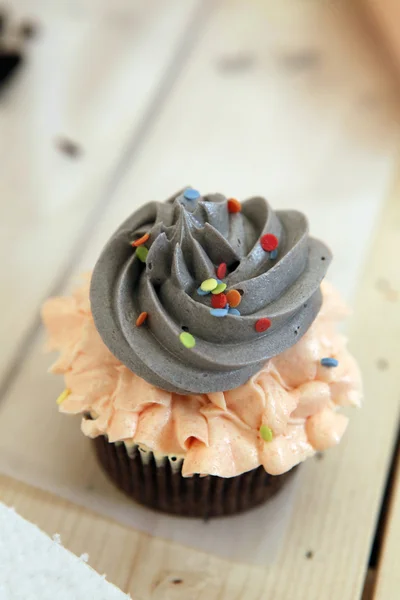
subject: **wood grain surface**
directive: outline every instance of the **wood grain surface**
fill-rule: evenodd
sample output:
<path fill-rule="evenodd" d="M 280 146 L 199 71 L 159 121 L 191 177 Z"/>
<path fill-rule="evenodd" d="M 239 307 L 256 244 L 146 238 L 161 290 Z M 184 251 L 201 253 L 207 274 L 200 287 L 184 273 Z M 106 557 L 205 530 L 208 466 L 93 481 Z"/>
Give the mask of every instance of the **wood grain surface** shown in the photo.
<path fill-rule="evenodd" d="M 88 552 L 90 565 L 137 600 L 159 599 L 222 600 L 355 600 L 364 597 L 392 600 L 399 598 L 400 496 L 399 465 L 393 481 L 382 535 L 373 564 L 369 562 L 398 431 L 400 350 L 400 272 L 394 249 L 400 244 L 400 179 L 393 184 L 392 171 L 398 169 L 399 107 L 396 88 L 352 12 L 339 3 L 242 0 L 210 2 L 182 1 L 123 2 L 62 2 L 20 1 L 14 3 L 15 17 L 36 19 L 39 26 L 37 37 L 29 41 L 27 62 L 0 102 L 0 195 L 0 252 L 7 260 L 1 272 L 0 364 L 1 408 L 17 392 L 32 400 L 41 390 L 31 390 L 30 370 L 41 348 L 38 306 L 47 294 L 67 290 L 80 269 L 91 267 L 104 241 L 128 212 L 145 200 L 164 197 L 186 183 L 242 195 L 266 191 L 282 206 L 296 205 L 312 215 L 312 229 L 338 247 L 333 278 L 353 297 L 354 311 L 348 334 L 364 375 L 366 396 L 362 410 L 353 414 L 345 439 L 338 448 L 305 463 L 288 531 L 278 561 L 264 568 L 236 564 L 129 529 L 53 495 L 1 475 L 0 499 L 50 534 L 59 532 L 65 546 L 78 554 Z M 341 223 L 329 221 L 327 206 L 344 201 L 362 245 L 337 244 Z M 357 252 L 358 276 L 350 281 L 345 268 L 347 254 Z M 363 205 L 377 206 L 363 218 Z"/>

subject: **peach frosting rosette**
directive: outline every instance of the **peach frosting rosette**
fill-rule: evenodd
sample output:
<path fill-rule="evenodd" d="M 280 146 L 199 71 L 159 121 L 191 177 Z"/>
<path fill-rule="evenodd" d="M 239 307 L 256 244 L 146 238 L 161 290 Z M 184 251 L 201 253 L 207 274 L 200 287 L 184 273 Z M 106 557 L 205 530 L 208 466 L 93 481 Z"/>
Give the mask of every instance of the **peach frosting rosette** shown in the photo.
<path fill-rule="evenodd" d="M 361 401 L 361 378 L 356 362 L 346 348 L 346 339 L 337 329 L 338 323 L 347 316 L 347 309 L 335 289 L 327 282 L 322 283 L 323 304 L 320 311 L 311 326 L 297 343 L 268 361 L 266 365 L 243 385 L 229 391 L 182 395 L 160 389 L 136 375 L 110 353 L 98 333 L 91 312 L 89 297 L 90 274 L 71 297 L 50 298 L 43 307 L 43 319 L 49 334 L 49 349 L 58 351 L 59 355 L 50 372 L 64 374 L 66 389 L 59 406 L 61 413 L 82 414 L 82 432 L 91 438 L 106 436 L 110 442 L 124 442 L 128 448 L 135 445 L 153 452 L 155 456 L 175 456 L 183 459 L 182 475 L 186 477 L 197 474 L 230 478 L 262 466 L 270 475 L 281 475 L 314 453 L 336 445 L 346 429 L 348 420 L 339 410 L 344 406 L 359 406 Z M 330 368 L 320 363 L 326 357 L 337 359 L 337 367 Z M 263 426 L 269 433 L 268 441 L 259 433 Z"/>

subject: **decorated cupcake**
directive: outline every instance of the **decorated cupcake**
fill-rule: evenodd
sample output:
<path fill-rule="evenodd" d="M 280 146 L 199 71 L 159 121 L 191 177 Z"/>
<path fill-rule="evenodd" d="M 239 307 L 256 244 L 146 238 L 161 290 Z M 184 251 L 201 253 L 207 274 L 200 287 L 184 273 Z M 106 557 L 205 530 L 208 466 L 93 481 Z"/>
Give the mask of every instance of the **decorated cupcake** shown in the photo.
<path fill-rule="evenodd" d="M 306 217 L 298 211 L 273 211 L 265 199 L 257 196 L 242 203 L 219 194 L 204 196 L 188 187 L 163 203 L 149 202 L 131 215 L 109 240 L 93 271 L 71 297 L 49 299 L 43 307 L 43 318 L 50 336 L 50 347 L 61 353 L 51 370 L 64 375 L 66 388 L 57 401 L 61 412 L 82 415 L 82 432 L 93 440 L 100 464 L 116 485 L 135 500 L 155 509 L 186 516 L 208 517 L 238 513 L 262 503 L 278 491 L 301 461 L 340 442 L 348 422 L 339 407 L 361 404 L 361 384 L 357 365 L 346 349 L 346 339 L 336 330 L 347 311 L 336 291 L 323 280 L 332 256 L 327 246 L 309 236 Z"/>

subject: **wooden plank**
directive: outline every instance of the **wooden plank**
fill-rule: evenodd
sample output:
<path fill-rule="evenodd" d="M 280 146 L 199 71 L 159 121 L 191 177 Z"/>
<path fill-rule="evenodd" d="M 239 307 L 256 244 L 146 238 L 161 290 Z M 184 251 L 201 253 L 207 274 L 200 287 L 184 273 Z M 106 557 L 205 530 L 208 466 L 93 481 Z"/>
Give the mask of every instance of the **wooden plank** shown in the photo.
<path fill-rule="evenodd" d="M 348 434 L 340 447 L 327 453 L 323 460 L 307 462 L 304 466 L 291 524 L 282 552 L 276 563 L 263 569 L 234 564 L 130 530 L 44 492 L 38 491 L 4 477 L 0 478 L 0 498 L 49 533 L 60 532 L 65 545 L 76 553 L 89 552 L 91 565 L 101 572 L 106 571 L 110 580 L 138 599 L 163 598 L 168 593 L 171 598 L 194 598 L 218 600 L 247 598 L 256 600 L 274 593 L 276 598 L 321 599 L 339 598 L 353 600 L 361 595 L 369 553 L 396 430 L 398 413 L 397 373 L 400 367 L 397 347 L 400 324 L 398 305 L 400 277 L 395 261 L 381 261 L 399 241 L 400 205 L 398 201 L 399 189 L 391 198 L 377 226 L 365 273 L 358 290 L 351 332 L 352 345 L 364 371 L 367 400 L 359 414 L 353 416 Z M 22 372 L 13 393 L 31 395 L 30 383 Z"/>
<path fill-rule="evenodd" d="M 373 27 L 376 28 L 376 34 L 379 41 L 389 53 L 396 68 L 400 70 L 400 40 L 398 34 L 398 25 L 400 17 L 400 6 L 397 0 L 380 0 L 378 3 L 373 0 L 359 0 L 365 11 Z"/>
<path fill-rule="evenodd" d="M 400 455 L 397 458 L 397 466 L 393 483 L 388 515 L 385 526 L 385 533 L 381 553 L 379 559 L 374 599 L 377 600 L 394 600 L 398 598 L 400 587 L 400 573 L 399 569 L 400 559 Z"/>
<path fill-rule="evenodd" d="M 76 255 L 78 240 L 87 235 L 109 199 L 109 194 L 123 164 L 122 157 L 140 141 L 153 113 L 162 103 L 190 46 L 193 26 L 196 31 L 204 10 L 197 0 L 146 3 L 136 0 L 115 5 L 114 20 L 103 2 L 97 12 L 87 3 L 76 3 L 75 11 L 67 12 L 66 3 L 29 3 L 29 14 L 37 20 L 38 34 L 28 45 L 26 62 L 4 97 L 0 113 L 0 129 L 3 142 L 0 148 L 0 193 L 3 200 L 0 209 L 0 255 L 7 258 L 7 268 L 1 272 L 2 316 L 0 320 L 0 380 L 11 367 L 16 353 L 23 348 L 42 299 L 51 288 L 55 289 Z M 124 6 L 126 13 L 116 12 Z M 20 3 L 20 15 L 25 15 Z"/>
<path fill-rule="evenodd" d="M 77 268 L 91 265 L 102 243 L 132 206 L 132 202 L 162 196 L 183 183 L 182 178 L 205 189 L 219 189 L 240 195 L 269 189 L 281 205 L 292 205 L 294 197 L 305 210 L 313 209 L 317 227 L 329 213 L 329 202 L 337 202 L 345 195 L 358 236 L 357 223 L 362 222 L 370 236 L 372 224 L 356 220 L 362 211 L 359 194 L 371 199 L 380 191 L 387 175 L 389 128 L 396 130 L 380 111 L 363 108 L 359 97 L 387 105 L 391 103 L 390 86 L 367 52 L 365 57 L 353 34 L 350 45 L 352 69 L 343 74 L 340 69 L 351 34 L 343 26 L 335 33 L 321 25 L 319 8 L 312 3 L 305 12 L 284 13 L 281 7 L 268 11 L 264 2 L 241 2 L 222 4 L 144 146 L 142 152 L 105 213 Z M 138 599 L 158 598 L 237 599 L 255 600 L 272 596 L 277 598 L 354 600 L 360 596 L 396 427 L 399 315 L 397 302 L 400 279 L 396 261 L 383 260 L 399 242 L 400 207 L 396 191 L 390 199 L 380 221 L 375 221 L 369 248 L 368 267 L 358 288 L 350 334 L 353 348 L 365 373 L 367 400 L 361 412 L 354 415 L 343 445 L 327 454 L 322 461 L 308 461 L 304 468 L 289 532 L 279 560 L 265 568 L 238 565 L 129 530 L 60 499 L 4 478 L 0 480 L 0 498 L 50 533 L 59 531 L 67 547 L 78 553 L 89 551 L 91 565 Z M 36 344 L 10 393 L 32 397 L 32 380 L 39 348 Z M 315 54 L 309 52 L 320 44 L 332 48 L 332 54 L 323 53 L 325 69 L 318 76 L 319 87 L 309 87 L 317 76 L 307 70 L 277 66 L 315 64 Z M 370 183 L 368 167 L 382 156 L 381 174 Z M 348 156 L 358 148 L 357 161 L 347 170 Z M 345 265 L 348 246 L 336 260 L 339 269 Z M 336 236 L 341 224 L 331 222 L 328 233 Z M 184 116 L 196 115 L 188 128 Z M 361 174 L 367 183 L 359 192 Z M 354 138 L 344 136 L 344 130 L 353 132 Z M 342 41 L 336 48 L 332 37 Z M 391 367 L 382 371 L 382 363 Z"/>

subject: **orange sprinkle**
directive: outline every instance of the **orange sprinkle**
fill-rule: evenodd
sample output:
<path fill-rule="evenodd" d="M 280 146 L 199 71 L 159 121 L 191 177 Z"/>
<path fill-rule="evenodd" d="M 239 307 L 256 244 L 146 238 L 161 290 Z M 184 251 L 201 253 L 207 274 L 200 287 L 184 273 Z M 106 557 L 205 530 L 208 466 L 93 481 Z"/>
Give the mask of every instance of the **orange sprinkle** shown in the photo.
<path fill-rule="evenodd" d="M 139 316 L 136 321 L 136 326 L 139 327 L 145 322 L 148 316 L 148 313 L 146 312 L 142 312 Z"/>
<path fill-rule="evenodd" d="M 143 235 L 143 236 L 136 240 L 132 242 L 131 241 L 131 245 L 134 247 L 137 247 L 143 245 L 148 240 L 150 236 L 149 233 L 147 233 Z"/>
<path fill-rule="evenodd" d="M 230 198 L 227 203 L 228 211 L 228 212 L 232 213 L 236 213 L 241 212 L 241 204 L 238 200 L 234 198 Z"/>
<path fill-rule="evenodd" d="M 238 291 L 233 289 L 234 290 L 229 290 L 226 294 L 227 300 L 230 307 L 235 308 L 241 303 L 241 295 Z"/>

